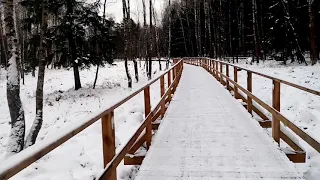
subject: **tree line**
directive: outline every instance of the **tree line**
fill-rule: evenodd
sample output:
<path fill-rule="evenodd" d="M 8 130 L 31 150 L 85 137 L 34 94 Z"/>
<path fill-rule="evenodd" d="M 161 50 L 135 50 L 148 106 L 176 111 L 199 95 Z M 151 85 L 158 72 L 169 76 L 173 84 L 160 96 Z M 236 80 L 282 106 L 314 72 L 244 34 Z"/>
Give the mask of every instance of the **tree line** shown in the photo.
<path fill-rule="evenodd" d="M 319 57 L 320 35 L 320 2 L 312 0 L 248 0 L 181 0 L 175 1 L 169 6 L 167 6 L 162 19 L 163 28 L 167 30 L 171 28 L 171 36 L 166 36 L 168 42 L 171 41 L 170 47 L 172 56 L 208 56 L 216 58 L 235 57 L 234 60 L 239 56 L 252 56 L 252 61 L 258 62 L 270 58 L 285 62 L 289 60 L 292 62 L 307 63 L 304 54 L 310 54 L 311 62 L 312 65 L 316 64 Z"/>
<path fill-rule="evenodd" d="M 123 0 L 123 22 L 117 23 L 111 18 L 106 18 L 106 10 L 107 0 L 98 0 L 92 3 L 80 0 L 4 0 L 0 2 L 1 7 L 0 14 L 0 65 L 6 69 L 7 75 L 7 98 L 10 114 L 10 119 L 11 131 L 9 137 L 8 156 L 19 152 L 35 143 L 43 122 L 43 91 L 45 72 L 47 68 L 71 68 L 73 72 L 75 91 L 82 87 L 79 71 L 83 68 L 88 68 L 92 66 L 96 66 L 96 75 L 93 81 L 93 88 L 95 88 L 98 77 L 99 68 L 107 63 L 111 64 L 116 59 L 124 59 L 125 67 L 128 83 L 128 87 L 131 88 L 132 84 L 131 72 L 129 72 L 128 61 L 133 61 L 134 67 L 134 79 L 139 82 L 138 64 L 137 59 L 143 60 L 148 79 L 152 79 L 152 62 L 156 58 L 159 62 L 159 70 L 168 68 L 170 62 L 167 61 L 166 67 L 161 67 L 160 57 L 166 56 L 166 51 L 161 47 L 164 47 L 166 33 L 161 30 L 157 25 L 157 17 L 151 0 L 148 2 L 143 1 L 143 24 L 134 21 L 130 16 L 131 12 L 130 8 L 130 0 Z M 20 95 L 20 84 L 24 84 L 24 75 L 29 72 L 35 77 L 37 71 L 36 106 L 36 114 L 34 118 L 33 125 L 28 133 L 25 132 L 25 118 Z M 149 14 L 149 21 L 147 21 L 147 11 Z M 99 14 L 102 6 L 103 14 Z"/>

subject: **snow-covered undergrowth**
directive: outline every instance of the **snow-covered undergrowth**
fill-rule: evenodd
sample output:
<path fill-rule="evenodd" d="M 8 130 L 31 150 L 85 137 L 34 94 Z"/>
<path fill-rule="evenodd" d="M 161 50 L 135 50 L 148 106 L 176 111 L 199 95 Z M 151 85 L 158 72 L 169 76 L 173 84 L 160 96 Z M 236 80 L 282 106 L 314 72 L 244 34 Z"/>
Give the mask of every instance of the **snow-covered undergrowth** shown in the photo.
<path fill-rule="evenodd" d="M 320 142 L 320 97 L 283 84 L 281 84 L 281 113 L 300 128 L 319 142 Z M 320 65 L 318 64 L 314 66 L 306 66 L 303 64 L 293 64 L 283 65 L 281 62 L 271 61 L 260 62 L 260 64 L 255 64 L 251 65 L 246 63 L 248 61 L 242 60 L 237 65 L 278 78 L 306 87 L 319 91 L 320 91 Z M 309 180 L 318 180 L 320 176 L 320 154 L 298 137 L 296 137 L 307 153 L 307 163 L 302 165 L 302 164 L 296 165 L 303 170 L 301 171 L 306 171 L 305 177 Z M 253 75 L 253 94 L 268 104 L 272 106 L 272 81 L 263 77 L 257 75 Z M 238 81 L 242 87 L 247 87 L 247 73 L 241 70 L 238 74 Z M 230 72 L 231 77 L 233 77 L 233 70 L 231 67 Z M 267 110 L 263 110 L 264 114 L 268 114 Z M 257 115 L 255 119 L 259 119 Z"/>
<path fill-rule="evenodd" d="M 43 125 L 38 137 L 37 142 L 45 141 L 47 137 L 51 137 L 59 133 L 59 129 L 65 128 L 92 113 L 98 110 L 107 108 L 139 88 L 147 82 L 145 70 L 143 69 L 144 61 L 139 69 L 140 81 L 136 84 L 134 77 L 133 63 L 129 63 L 130 70 L 133 81 L 133 89 L 128 89 L 126 76 L 123 62 L 116 62 L 115 65 L 107 65 L 100 69 L 99 76 L 96 89 L 92 89 L 92 86 L 95 74 L 95 67 L 80 72 L 83 88 L 77 91 L 73 89 L 74 85 L 72 69 L 68 70 L 63 69 L 57 70 L 46 69 L 44 92 L 44 120 Z M 100 120 L 68 141 L 14 177 L 13 179 L 47 180 L 52 179 L 93 179 L 103 171 L 102 141 L 101 132 L 101 122 Z M 116 142 L 117 150 L 121 149 L 133 134 L 144 118 L 144 108 L 143 93 L 141 93 L 123 105 L 116 109 L 115 114 Z M 10 120 L 6 97 L 6 76 L 5 71 L 1 68 L 0 76 L 0 162 L 4 162 L 6 149 L 10 127 L 9 122 Z M 35 115 L 35 99 L 36 79 L 30 75 L 26 75 L 25 80 L 25 85 L 21 85 L 21 96 L 26 118 L 27 133 L 30 128 Z M 122 162 L 118 168 L 118 179 L 131 179 L 136 174 L 136 169 L 132 166 L 124 166 Z M 151 102 L 154 106 L 160 98 L 160 83 L 156 82 L 150 89 L 151 97 Z M 154 62 L 153 67 L 153 76 L 160 75 L 158 62 Z M 162 68 L 165 68 L 165 62 L 162 62 Z"/>

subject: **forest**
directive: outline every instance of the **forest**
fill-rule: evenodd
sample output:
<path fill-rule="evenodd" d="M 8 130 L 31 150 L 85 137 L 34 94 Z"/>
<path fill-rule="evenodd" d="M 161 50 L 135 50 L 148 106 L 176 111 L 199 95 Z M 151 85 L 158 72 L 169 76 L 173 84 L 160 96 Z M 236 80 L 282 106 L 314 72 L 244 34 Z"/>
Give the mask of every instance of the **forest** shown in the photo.
<path fill-rule="evenodd" d="M 230 1 L 222 0 L 202 0 L 198 1 L 188 0 L 183 0 L 179 1 L 175 1 L 172 5 L 167 7 L 171 10 L 166 10 L 163 19 L 163 29 L 171 29 L 172 33 L 171 37 L 171 52 L 172 56 L 202 56 L 218 58 L 229 57 L 248 56 L 253 58 L 252 61 L 260 62 L 258 60 L 274 59 L 285 63 L 289 60 L 292 62 L 307 63 L 305 59 L 305 55 L 310 56 L 312 65 L 316 63 L 319 57 L 318 49 L 320 41 L 320 36 L 318 35 L 320 31 L 320 2 L 312 0 L 293 0 L 289 1 L 281 0 L 249 0 L 251 1 L 239 0 Z M 171 18 L 171 21 L 167 20 Z"/>
<path fill-rule="evenodd" d="M 99 68 L 113 63 L 116 58 L 124 61 L 128 88 L 132 88 L 133 79 L 128 67 L 128 62 L 133 62 L 134 70 L 134 80 L 139 82 L 138 61 L 142 61 L 149 81 L 152 77 L 152 61 L 159 61 L 159 70 L 169 68 L 169 59 L 175 57 L 208 57 L 232 60 L 234 63 L 238 61 L 238 57 L 252 57 L 251 63 L 269 60 L 277 60 L 286 64 L 290 61 L 308 65 L 315 65 L 319 58 L 320 36 L 316 36 L 320 33 L 320 2 L 312 0 L 249 0 L 193 0 L 167 1 L 162 14 L 156 14 L 152 0 L 141 0 L 143 5 L 141 9 L 143 16 L 142 22 L 132 19 L 131 14 L 130 0 L 122 0 L 123 19 L 119 23 L 106 16 L 106 8 L 107 0 L 98 0 L 91 3 L 81 0 L 3 0 L 1 4 L 0 33 L 0 63 L 7 73 L 7 97 L 11 121 L 10 146 L 9 153 L 17 153 L 35 143 L 43 121 L 43 90 L 45 73 L 46 69 L 72 69 L 74 77 L 74 89 L 79 90 L 82 86 L 79 70 L 96 66 L 96 75 L 92 82 L 95 89 L 99 72 Z M 29 133 L 25 135 L 25 118 L 20 96 L 20 86 L 25 83 L 25 74 L 31 73 L 34 78 L 37 73 L 36 102 L 36 114 L 33 125 Z M 161 67 L 161 60 L 164 56 L 166 60 L 166 67 Z"/>

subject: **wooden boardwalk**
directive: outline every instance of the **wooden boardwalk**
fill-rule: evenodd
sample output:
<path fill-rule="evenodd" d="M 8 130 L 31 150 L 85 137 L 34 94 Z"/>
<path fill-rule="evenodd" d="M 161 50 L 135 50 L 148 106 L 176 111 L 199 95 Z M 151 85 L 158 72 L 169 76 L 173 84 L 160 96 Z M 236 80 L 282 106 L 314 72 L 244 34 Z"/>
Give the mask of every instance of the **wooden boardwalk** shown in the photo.
<path fill-rule="evenodd" d="M 243 107 L 242 105 L 235 100 L 221 84 L 202 68 L 188 65 L 185 66 L 180 83 L 169 107 L 149 150 L 137 175 L 136 180 L 210 180 L 214 179 L 235 180 L 240 180 L 244 179 L 248 180 L 263 179 L 267 180 L 284 179 L 303 179 L 302 174 L 295 169 L 294 165 L 278 147 L 277 143 L 275 143 Z"/>

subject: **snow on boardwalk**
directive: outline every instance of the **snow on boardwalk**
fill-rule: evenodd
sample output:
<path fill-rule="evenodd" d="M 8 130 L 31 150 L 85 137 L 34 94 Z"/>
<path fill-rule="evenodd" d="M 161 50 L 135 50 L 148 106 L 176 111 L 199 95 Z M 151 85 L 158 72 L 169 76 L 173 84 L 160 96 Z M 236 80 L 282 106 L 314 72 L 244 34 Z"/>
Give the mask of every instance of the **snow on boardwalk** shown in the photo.
<path fill-rule="evenodd" d="M 186 65 L 182 77 L 182 78 L 164 119 L 157 134 L 135 180 L 210 180 L 214 179 L 235 180 L 239 180 L 243 179 L 250 180 L 263 179 L 267 180 L 284 179 L 303 179 L 301 174 L 295 169 L 294 164 L 289 161 L 285 154 L 278 149 L 277 145 L 251 117 L 239 103 L 226 91 L 224 87 L 202 68 Z"/>

